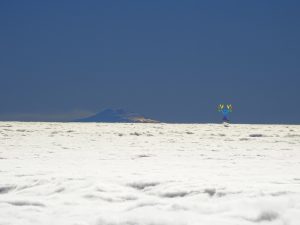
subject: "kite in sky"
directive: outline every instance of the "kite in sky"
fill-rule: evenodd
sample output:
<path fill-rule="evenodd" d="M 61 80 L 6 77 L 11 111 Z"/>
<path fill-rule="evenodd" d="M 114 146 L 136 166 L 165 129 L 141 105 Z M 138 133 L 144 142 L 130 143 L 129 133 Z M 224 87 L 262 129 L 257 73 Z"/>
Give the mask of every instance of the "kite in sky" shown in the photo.
<path fill-rule="evenodd" d="M 228 116 L 230 112 L 231 114 L 232 110 L 232 106 L 231 104 L 223 105 L 225 104 L 220 104 L 218 107 L 218 111 L 222 113 L 223 115 L 223 122 L 229 122 Z"/>

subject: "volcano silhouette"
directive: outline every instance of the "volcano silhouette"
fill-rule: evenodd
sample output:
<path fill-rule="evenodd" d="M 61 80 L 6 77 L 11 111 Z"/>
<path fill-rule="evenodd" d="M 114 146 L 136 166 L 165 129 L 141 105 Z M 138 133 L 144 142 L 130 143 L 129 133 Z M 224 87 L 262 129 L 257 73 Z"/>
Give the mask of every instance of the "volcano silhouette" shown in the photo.
<path fill-rule="evenodd" d="M 128 112 L 122 109 L 106 109 L 96 114 L 89 117 L 75 120 L 74 122 L 105 122 L 114 123 L 112 122 L 121 123 L 158 123 L 159 121 L 147 118 L 137 113 L 132 112 Z"/>

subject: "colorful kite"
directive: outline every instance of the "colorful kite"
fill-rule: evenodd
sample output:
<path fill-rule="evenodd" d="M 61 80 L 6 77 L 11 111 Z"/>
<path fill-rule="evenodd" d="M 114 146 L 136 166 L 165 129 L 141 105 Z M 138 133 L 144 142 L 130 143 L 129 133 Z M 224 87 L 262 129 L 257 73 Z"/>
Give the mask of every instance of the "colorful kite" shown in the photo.
<path fill-rule="evenodd" d="M 228 116 L 230 112 L 231 113 L 233 111 L 232 106 L 231 104 L 227 104 L 226 107 L 224 104 L 220 104 L 218 107 L 218 111 L 222 113 L 223 115 L 223 122 L 229 122 Z"/>

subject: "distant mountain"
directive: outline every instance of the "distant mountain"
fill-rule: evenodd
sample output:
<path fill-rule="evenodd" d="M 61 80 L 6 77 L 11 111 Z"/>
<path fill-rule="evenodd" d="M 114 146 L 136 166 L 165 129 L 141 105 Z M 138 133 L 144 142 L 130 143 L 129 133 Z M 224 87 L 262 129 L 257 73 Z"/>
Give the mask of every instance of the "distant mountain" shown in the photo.
<path fill-rule="evenodd" d="M 139 114 L 131 112 L 128 112 L 122 109 L 108 109 L 89 117 L 75 120 L 74 122 L 107 122 L 132 123 L 159 123 L 159 121 L 147 118 Z"/>

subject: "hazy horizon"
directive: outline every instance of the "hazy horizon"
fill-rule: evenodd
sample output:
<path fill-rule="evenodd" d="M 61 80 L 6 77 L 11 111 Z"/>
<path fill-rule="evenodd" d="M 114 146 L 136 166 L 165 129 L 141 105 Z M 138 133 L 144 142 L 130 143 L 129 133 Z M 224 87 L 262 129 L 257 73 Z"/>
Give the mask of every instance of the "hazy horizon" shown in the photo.
<path fill-rule="evenodd" d="M 57 123 L 55 122 L 62 123 L 92 123 L 88 122 L 76 121 L 76 120 L 90 117 L 96 115 L 100 112 L 86 112 L 75 111 L 70 113 L 62 114 L 51 114 L 47 115 L 47 114 L 42 115 L 38 114 L 25 114 L 21 115 L 17 114 L 7 115 L 2 115 L 2 119 L 0 122 L 8 122 L 6 123 L 13 122 L 33 122 Z M 184 121 L 164 121 L 158 120 L 159 123 L 174 124 L 222 124 L 222 117 L 219 112 L 219 121 L 205 121 L 207 122 L 192 121 L 188 122 Z M 231 124 L 240 125 L 300 125 L 299 123 L 270 123 L 266 122 L 258 123 L 253 122 L 251 123 L 242 122 L 230 121 Z M 131 123 L 129 122 L 91 122 L 94 123 Z M 146 115 L 142 115 L 149 119 L 156 119 Z M 104 108 L 101 112 L 108 108 Z M 132 112 L 131 110 L 127 112 Z"/>

